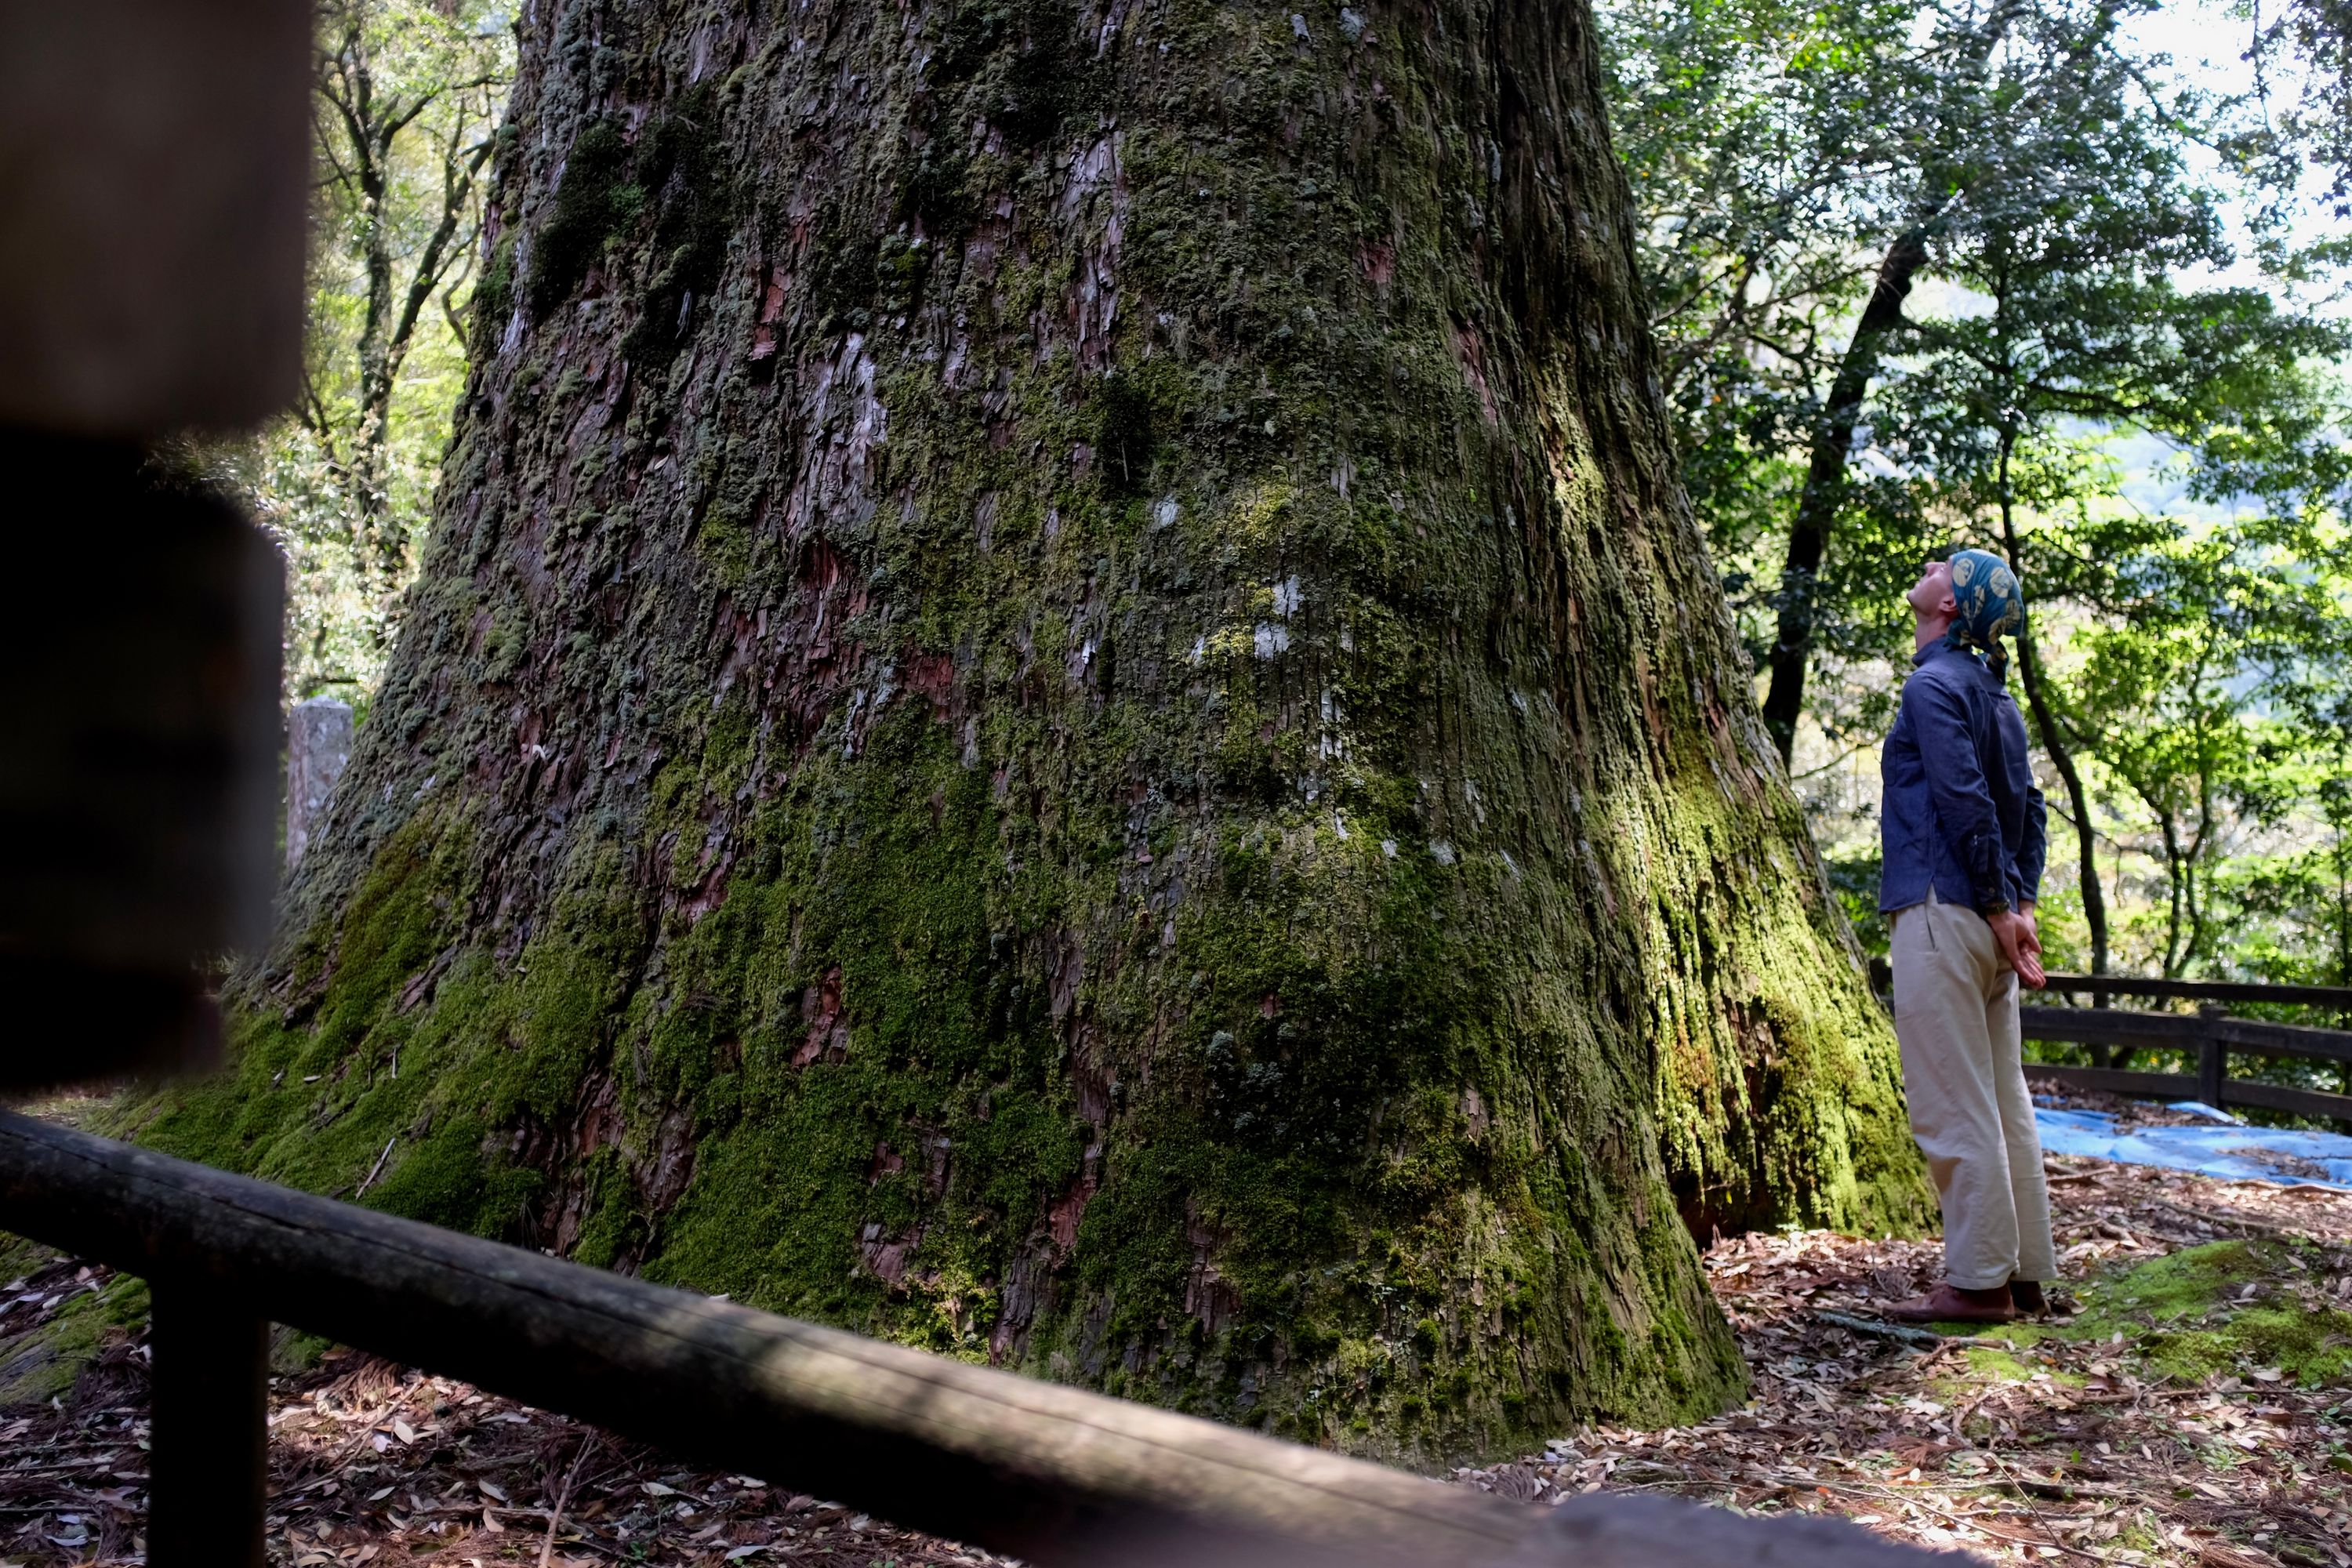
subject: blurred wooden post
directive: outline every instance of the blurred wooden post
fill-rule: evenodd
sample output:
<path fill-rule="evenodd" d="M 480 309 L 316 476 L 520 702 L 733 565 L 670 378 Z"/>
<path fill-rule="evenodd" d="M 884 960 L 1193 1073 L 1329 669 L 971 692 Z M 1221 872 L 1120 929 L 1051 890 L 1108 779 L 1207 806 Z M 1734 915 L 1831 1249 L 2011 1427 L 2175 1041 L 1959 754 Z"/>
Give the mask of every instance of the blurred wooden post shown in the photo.
<path fill-rule="evenodd" d="M 0 425 L 134 442 L 193 426 L 217 428 L 252 426 L 289 406 L 299 390 L 309 209 L 310 7 L 295 0 L 0 0 Z M 72 511 L 42 517 L 42 526 L 79 533 L 88 522 Z"/>
<path fill-rule="evenodd" d="M 263 1568 L 267 1474 L 267 1325 L 215 1283 L 163 1275 L 152 1279 L 151 1483 L 147 1561 L 152 1568 Z"/>
<path fill-rule="evenodd" d="M 289 405 L 300 384 L 310 187 L 311 7 L 293 0 L 0 0 L 0 530 L 11 551 L 0 587 L 0 984 L 12 998 L 11 1027 L 0 1038 L 0 1091 L 196 1066 L 218 1047 L 204 966 L 267 935 L 274 868 L 283 570 L 271 544 L 224 500 L 159 479 L 152 447 L 187 430 L 247 428 Z"/>
<path fill-rule="evenodd" d="M 0 1033 L 0 1088 L 20 1089 L 128 1072 L 169 1072 L 199 1065 L 217 1051 L 218 1023 L 202 964 L 266 940 L 276 866 L 282 570 L 269 542 L 218 500 L 157 490 L 144 480 L 136 450 L 0 430 L 0 463 L 25 510 L 11 530 L 8 502 L 0 502 L 11 557 L 0 578 L 0 711 L 8 717 L 0 759 L 0 979 L 14 1001 L 10 1029 Z"/>

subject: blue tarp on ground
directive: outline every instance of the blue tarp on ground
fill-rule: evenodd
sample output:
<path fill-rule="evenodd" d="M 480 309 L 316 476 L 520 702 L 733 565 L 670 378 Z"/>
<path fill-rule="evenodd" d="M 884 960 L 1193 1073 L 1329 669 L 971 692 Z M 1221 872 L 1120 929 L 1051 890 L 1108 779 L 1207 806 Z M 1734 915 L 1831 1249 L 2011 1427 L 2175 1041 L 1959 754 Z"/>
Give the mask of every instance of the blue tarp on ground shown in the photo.
<path fill-rule="evenodd" d="M 2183 1102 L 2171 1108 L 2209 1119 L 2200 1124 L 2118 1128 L 2114 1113 L 2037 1106 L 2036 1120 L 2043 1152 L 2179 1169 L 2223 1179 L 2256 1179 L 2352 1190 L 2352 1135 L 2244 1126 L 2225 1113 L 2195 1102 Z"/>

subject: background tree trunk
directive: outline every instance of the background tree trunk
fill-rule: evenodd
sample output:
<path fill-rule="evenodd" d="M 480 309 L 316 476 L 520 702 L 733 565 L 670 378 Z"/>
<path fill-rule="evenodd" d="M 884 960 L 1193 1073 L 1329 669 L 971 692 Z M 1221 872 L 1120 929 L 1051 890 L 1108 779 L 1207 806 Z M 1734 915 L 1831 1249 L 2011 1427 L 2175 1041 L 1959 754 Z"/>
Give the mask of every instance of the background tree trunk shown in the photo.
<path fill-rule="evenodd" d="M 1811 436 L 1807 477 L 1791 525 L 1779 588 L 1775 641 L 1769 652 L 1769 680 L 1761 709 L 1764 722 L 1784 763 L 1790 763 L 1803 701 L 1819 598 L 1818 584 L 1840 506 L 1864 402 L 1878 369 L 1887 334 L 1901 324 L 1903 305 L 1927 257 L 1926 230 L 1916 227 L 1900 234 L 1885 253 Z"/>
<path fill-rule="evenodd" d="M 524 23 L 519 89 L 498 161 L 474 372 L 415 601 L 332 819 L 300 869 L 278 955 L 239 982 L 235 1079 L 155 1102 L 144 1135 L 167 1147 L 373 1203 L 777 1308 L 1379 1454 L 1490 1453 L 1597 1415 L 1654 1417 L 1721 1405 L 1742 1377 L 1684 1224 L 1910 1224 L 1927 1212 L 1885 1030 L 1759 720 L 1714 573 L 1672 472 L 1583 4 L 1444 4 L 1296 13 L 1272 5 L 642 6 L 543 0 Z"/>

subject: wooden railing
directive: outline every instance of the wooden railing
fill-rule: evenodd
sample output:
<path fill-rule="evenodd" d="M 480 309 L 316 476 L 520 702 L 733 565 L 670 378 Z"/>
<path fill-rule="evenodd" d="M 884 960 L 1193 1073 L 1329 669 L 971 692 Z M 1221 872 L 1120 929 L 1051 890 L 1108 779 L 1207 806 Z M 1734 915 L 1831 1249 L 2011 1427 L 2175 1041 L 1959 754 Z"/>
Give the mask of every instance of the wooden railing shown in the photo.
<path fill-rule="evenodd" d="M 262 1547 L 267 1323 L 282 1322 L 744 1473 L 775 1479 L 914 1528 L 1041 1562 L 1471 1564 L 1506 1558 L 1543 1516 L 1490 1495 L 1171 1412 L 1012 1374 L 648 1283 L 187 1163 L 21 1116 L 0 1111 L 0 1227 L 148 1278 L 153 1311 L 149 1563 L 260 1568 Z"/>
<path fill-rule="evenodd" d="M 2231 1077 L 2228 1061 L 2232 1053 L 2335 1063 L 2352 1063 L 2352 1030 L 2281 1024 L 2229 1016 L 2225 1005 L 2233 1003 L 2324 1007 L 2352 1016 L 2352 987 L 2215 983 L 2053 973 L 2047 978 L 2049 993 L 2195 1001 L 2201 1005 L 2195 1015 L 2076 1006 L 2027 1005 L 2020 1009 L 2026 1040 L 2092 1046 L 2101 1059 L 2111 1049 L 2156 1048 L 2189 1054 L 2197 1064 L 2195 1073 L 2136 1071 L 2101 1064 L 2084 1067 L 2027 1063 L 2027 1073 L 2073 1087 L 2141 1098 L 2195 1099 L 2218 1108 L 2246 1107 L 2352 1122 L 2352 1096 Z"/>
<path fill-rule="evenodd" d="M 1669 1499 L 1575 1498 L 1558 1513 L 1218 1424 L 798 1321 L 277 1186 L 0 1110 L 0 1227 L 147 1278 L 152 1300 L 149 1568 L 262 1568 L 266 1477 L 267 1324 L 278 1321 L 740 1472 L 824 1496 L 887 1520 L 1048 1565 L 1082 1563 L 1105 1568 L 1516 1568 L 1626 1561 L 1681 1568 L 1784 1560 L 1822 1545 L 1820 1522 L 1755 1520 Z M 1919 1568 L 1924 1552 L 1853 1531 L 1833 1542 L 1851 1568 Z"/>

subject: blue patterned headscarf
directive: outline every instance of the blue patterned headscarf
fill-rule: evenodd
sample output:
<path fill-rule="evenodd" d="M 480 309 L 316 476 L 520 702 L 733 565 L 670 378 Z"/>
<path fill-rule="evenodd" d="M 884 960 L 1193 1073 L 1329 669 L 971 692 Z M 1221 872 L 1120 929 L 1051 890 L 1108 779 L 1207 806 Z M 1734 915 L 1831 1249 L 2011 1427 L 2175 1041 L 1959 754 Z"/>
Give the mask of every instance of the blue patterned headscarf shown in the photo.
<path fill-rule="evenodd" d="M 1958 614 L 1946 637 L 1953 647 L 1982 649 L 1994 674 L 2004 674 L 2007 659 L 2000 639 L 2022 628 L 2024 606 L 2021 587 L 2014 573 L 2003 559 L 1982 550 L 1962 549 L 1949 556 L 1950 585 Z"/>

